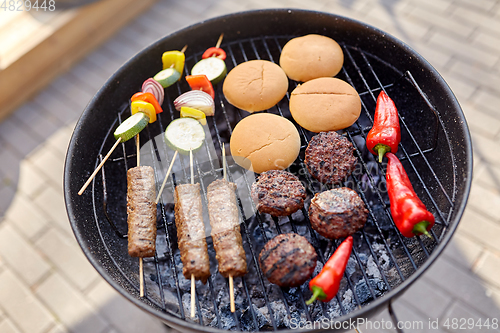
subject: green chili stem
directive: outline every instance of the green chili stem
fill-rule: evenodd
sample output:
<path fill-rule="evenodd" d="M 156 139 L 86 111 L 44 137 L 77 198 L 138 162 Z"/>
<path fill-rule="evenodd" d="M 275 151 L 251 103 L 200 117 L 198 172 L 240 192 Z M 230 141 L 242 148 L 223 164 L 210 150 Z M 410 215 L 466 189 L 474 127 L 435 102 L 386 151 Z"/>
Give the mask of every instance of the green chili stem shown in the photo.
<path fill-rule="evenodd" d="M 326 296 L 321 288 L 316 286 L 314 286 L 312 287 L 313 291 L 313 294 L 311 298 L 307 301 L 306 300 L 306 305 L 310 305 L 311 304 L 322 294 Z"/>
<path fill-rule="evenodd" d="M 384 144 L 378 144 L 373 147 L 373 150 L 378 153 L 379 161 L 379 163 L 382 163 L 383 158 L 385 154 L 386 153 L 391 151 L 391 148 L 388 146 Z"/>
<path fill-rule="evenodd" d="M 412 232 L 415 234 L 423 234 L 432 239 L 433 238 L 427 230 L 427 228 L 429 224 L 430 223 L 426 221 L 422 221 L 414 225 Z"/>

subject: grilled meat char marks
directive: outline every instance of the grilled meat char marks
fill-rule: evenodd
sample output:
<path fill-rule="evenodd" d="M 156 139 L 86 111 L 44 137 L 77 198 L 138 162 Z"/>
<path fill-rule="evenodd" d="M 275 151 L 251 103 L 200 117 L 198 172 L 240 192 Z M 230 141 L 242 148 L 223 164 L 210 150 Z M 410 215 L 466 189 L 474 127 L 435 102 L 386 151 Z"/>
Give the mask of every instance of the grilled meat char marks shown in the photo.
<path fill-rule="evenodd" d="M 205 284 L 210 274 L 210 266 L 206 240 L 205 230 L 202 213 L 202 207 L 199 182 L 195 184 L 187 184 L 177 185 L 175 189 L 175 220 L 177 232 L 178 244 L 181 255 L 181 260 L 183 264 L 183 274 L 186 279 L 190 279 L 192 274 L 197 279 L 201 280 Z"/>
<path fill-rule="evenodd" d="M 154 170 L 149 166 L 139 166 L 127 170 L 127 213 L 128 235 L 128 252 L 131 257 L 150 257 L 155 255 L 157 209 L 155 201 L 156 195 L 154 174 Z"/>
<path fill-rule="evenodd" d="M 333 131 L 328 132 L 322 132 L 314 136 L 309 143 L 305 153 L 305 163 L 310 174 L 316 179 L 325 184 L 338 184 L 351 174 L 355 167 L 357 160 L 353 153 L 354 149 L 352 143 L 346 138 Z"/>
<path fill-rule="evenodd" d="M 303 207 L 306 196 L 306 192 L 305 188 L 298 178 L 298 177 L 286 171 L 278 170 L 271 170 L 261 174 L 256 182 L 252 184 L 251 193 L 252 198 L 258 210 L 263 213 L 267 213 L 273 216 L 284 216 L 292 214 Z"/>
<path fill-rule="evenodd" d="M 316 265 L 317 255 L 314 249 L 306 238 L 295 233 L 286 233 L 277 236 L 267 242 L 259 255 L 259 263 L 263 273 L 269 281 L 282 287 L 295 287 L 300 285 L 310 278 Z"/>
<path fill-rule="evenodd" d="M 309 217 L 311 225 L 319 234 L 327 238 L 334 239 L 346 237 L 353 234 L 365 225 L 367 218 L 368 212 L 363 201 L 355 191 L 349 188 L 344 187 L 334 189 L 316 194 L 311 201 L 309 208 Z"/>
<path fill-rule="evenodd" d="M 243 248 L 239 222 L 238 210 L 235 191 L 237 185 L 223 179 L 212 182 L 207 188 L 208 207 L 210 222 L 212 229 L 211 234 L 216 254 L 216 258 L 219 265 L 218 269 L 221 275 L 227 278 L 230 276 L 236 277 L 245 275 L 247 271 L 246 255 Z"/>

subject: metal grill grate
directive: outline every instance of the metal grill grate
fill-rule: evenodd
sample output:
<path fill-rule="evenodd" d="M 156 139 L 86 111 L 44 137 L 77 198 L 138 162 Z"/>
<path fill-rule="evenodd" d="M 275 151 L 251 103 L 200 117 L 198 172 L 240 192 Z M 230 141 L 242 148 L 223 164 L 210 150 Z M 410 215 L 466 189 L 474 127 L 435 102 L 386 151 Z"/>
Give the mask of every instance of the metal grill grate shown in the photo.
<path fill-rule="evenodd" d="M 327 240 L 316 234 L 309 224 L 307 210 L 308 201 L 315 193 L 329 188 L 311 179 L 304 164 L 304 151 L 313 134 L 298 126 L 302 144 L 299 159 L 288 169 L 299 176 L 306 186 L 308 197 L 305 209 L 284 218 L 275 218 L 259 213 L 249 216 L 245 211 L 244 204 L 249 198 L 237 197 L 242 219 L 241 230 L 250 273 L 235 280 L 236 314 L 229 313 L 228 282 L 218 274 L 213 247 L 209 238 L 209 249 L 212 276 L 206 285 L 196 282 L 196 322 L 204 326 L 244 331 L 279 330 L 291 326 L 291 321 L 314 321 L 342 316 L 379 298 L 402 283 L 424 263 L 445 233 L 454 207 L 455 180 L 443 182 L 443 177 L 454 177 L 453 157 L 449 158 L 449 163 L 436 162 L 436 154 L 451 154 L 451 147 L 437 113 L 409 72 L 402 73 L 383 60 L 352 46 L 342 45 L 345 57 L 344 66 L 338 77 L 350 83 L 359 93 L 362 103 L 362 115 L 354 125 L 342 132 L 353 144 L 358 161 L 358 168 L 343 184 L 357 190 L 369 210 L 368 221 L 364 229 L 355 234 L 355 246 L 338 294 L 330 303 L 316 302 L 307 307 L 304 300 L 311 296 L 306 283 L 299 288 L 282 289 L 269 283 L 264 277 L 258 265 L 258 253 L 265 242 L 276 235 L 285 232 L 294 232 L 304 235 L 316 249 L 319 259 L 315 275 L 340 242 Z M 366 135 L 371 127 L 376 98 L 380 90 L 386 90 L 398 105 L 403 138 L 398 155 L 403 162 L 417 193 L 436 217 L 436 224 L 431 233 L 435 240 L 418 237 L 406 240 L 395 228 L 384 187 L 385 166 L 378 164 L 364 146 Z M 115 154 L 102 170 L 102 177 L 95 180 L 93 186 L 94 213 L 100 236 L 119 274 L 123 275 L 130 284 L 131 293 L 139 290 L 138 261 L 127 256 L 125 235 L 126 231 L 126 170 L 135 164 L 135 143 L 131 140 L 122 144 L 121 152 Z M 183 277 L 173 217 L 173 203 L 164 201 L 159 206 L 157 252 L 154 258 L 145 258 L 146 294 L 144 301 L 156 308 L 188 321 L 190 286 L 188 281 Z M 202 149 L 208 157 L 208 164 L 194 157 L 196 178 L 202 185 L 202 197 L 206 204 L 206 186 L 212 181 L 223 176 L 220 166 L 222 143 L 228 143 L 234 124 L 249 114 L 226 103 L 220 84 L 216 89 L 216 115 L 207 119 L 215 151 L 209 148 L 211 143 L 206 141 Z M 184 82 L 166 90 L 164 113 L 141 133 L 142 150 L 149 151 L 158 184 L 162 182 L 173 153 L 161 138 L 166 125 L 177 116 L 172 101 L 183 92 L 189 89 Z M 271 36 L 238 41 L 222 44 L 228 55 L 226 62 L 229 70 L 241 62 L 256 59 L 278 61 L 282 46 L 293 36 Z M 179 158 L 180 171 L 174 172 L 165 190 L 173 192 L 176 184 L 189 182 L 189 167 L 184 158 Z M 229 159 L 229 177 L 232 182 L 237 176 L 248 194 L 253 180 Z M 288 118 L 293 122 L 288 109 L 289 92 L 286 98 L 268 111 Z M 112 144 L 112 132 L 118 123 L 129 115 L 129 105 L 124 104 L 102 147 Z M 186 59 L 186 74 L 199 59 L 201 53 Z M 291 83 L 289 93 L 296 87 L 297 83 Z M 423 134 L 421 128 L 429 128 Z"/>

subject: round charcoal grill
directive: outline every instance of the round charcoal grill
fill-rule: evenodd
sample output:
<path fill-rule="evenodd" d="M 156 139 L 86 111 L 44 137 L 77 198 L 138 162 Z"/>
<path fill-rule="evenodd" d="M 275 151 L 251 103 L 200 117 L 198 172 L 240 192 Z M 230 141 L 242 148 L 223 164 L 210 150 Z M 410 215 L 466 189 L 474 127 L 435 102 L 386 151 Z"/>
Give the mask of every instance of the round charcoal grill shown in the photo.
<path fill-rule="evenodd" d="M 448 243 L 463 213 L 471 185 L 472 157 L 470 137 L 462 111 L 451 91 L 439 74 L 420 56 L 403 43 L 374 28 L 352 20 L 324 13 L 298 10 L 260 10 L 227 15 L 194 25 L 161 39 L 138 54 L 119 69 L 98 92 L 84 111 L 75 129 L 67 154 L 64 185 L 68 215 L 76 237 L 88 259 L 104 278 L 123 295 L 141 308 L 181 331 L 290 331 L 309 322 L 334 320 L 342 322 L 372 316 L 408 287 L 429 267 Z M 196 283 L 196 318 L 189 317 L 190 283 L 183 276 L 174 223 L 172 193 L 175 185 L 191 181 L 187 157 L 178 158 L 159 205 L 156 257 L 144 259 L 146 296 L 139 297 L 139 259 L 128 257 L 126 233 L 126 170 L 136 165 L 136 149 L 134 139 L 120 144 L 83 196 L 76 195 L 80 187 L 114 143 L 113 132 L 119 123 L 130 115 L 128 99 L 141 88 L 142 82 L 160 71 L 162 52 L 187 46 L 185 75 L 200 58 L 203 51 L 214 44 L 222 31 L 225 35 L 222 47 L 228 54 L 226 61 L 229 70 L 246 60 L 263 59 L 278 62 L 281 49 L 290 38 L 316 32 L 331 37 L 341 44 L 345 57 L 344 66 L 338 77 L 350 83 L 359 93 L 363 107 L 361 117 L 354 125 L 341 132 L 354 144 L 358 162 L 356 171 L 342 184 L 357 190 L 370 212 L 365 228 L 354 235 L 354 248 L 338 294 L 330 303 L 316 302 L 309 306 L 304 303 L 311 296 L 307 283 L 297 288 L 280 288 L 267 282 L 258 265 L 258 254 L 265 242 L 280 233 L 295 232 L 305 236 L 316 249 L 319 259 L 315 275 L 341 242 L 324 239 L 311 229 L 306 211 L 313 195 L 328 188 L 311 178 L 303 163 L 304 151 L 313 134 L 299 127 L 302 142 L 301 153 L 289 170 L 300 177 L 309 192 L 305 208 L 289 217 L 275 218 L 255 212 L 248 193 L 255 177 L 228 158 L 229 178 L 237 183 L 243 241 L 250 273 L 235 280 L 236 312 L 230 313 L 228 281 L 219 274 L 211 241 L 208 237 L 212 276 L 206 284 Z M 398 106 L 402 131 L 402 140 L 398 154 L 419 196 L 437 219 L 431 232 L 433 239 L 424 237 L 404 238 L 397 230 L 391 217 L 385 185 L 385 165 L 377 163 L 364 145 L 367 132 L 371 128 L 376 99 L 381 90 L 385 90 Z M 214 180 L 222 177 L 222 143 L 228 144 L 232 130 L 238 121 L 249 115 L 226 102 L 220 84 L 216 88 L 216 115 L 207 119 L 207 140 L 194 159 L 195 181 L 202 183 L 202 197 L 206 205 L 206 187 Z M 158 190 L 173 155 L 162 137 L 168 123 L 179 116 L 172 103 L 177 96 L 190 89 L 184 81 L 166 89 L 163 114 L 140 134 L 142 164 L 149 164 L 155 169 Z M 289 94 L 298 84 L 290 80 L 289 93 L 280 103 L 266 111 L 284 116 L 293 121 L 288 110 Z M 317 325 L 311 331 L 325 327 Z"/>

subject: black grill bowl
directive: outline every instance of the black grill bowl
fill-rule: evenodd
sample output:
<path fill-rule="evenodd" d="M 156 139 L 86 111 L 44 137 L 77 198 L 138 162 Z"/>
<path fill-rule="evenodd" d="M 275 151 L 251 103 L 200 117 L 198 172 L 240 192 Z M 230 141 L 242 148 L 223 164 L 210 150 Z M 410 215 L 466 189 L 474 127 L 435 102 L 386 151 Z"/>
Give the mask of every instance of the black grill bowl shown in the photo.
<path fill-rule="evenodd" d="M 282 332 L 318 330 L 328 324 L 310 329 L 291 330 L 309 320 L 324 322 L 331 319 L 341 322 L 371 317 L 412 284 L 436 259 L 448 243 L 464 211 L 472 180 L 472 146 L 466 122 L 457 100 L 441 76 L 427 61 L 405 44 L 381 31 L 359 22 L 330 14 L 292 9 L 277 9 L 236 13 L 199 23 L 162 38 L 133 57 L 110 78 L 92 99 L 76 125 L 67 153 L 64 177 L 65 201 L 70 222 L 80 246 L 95 269 L 118 291 L 139 307 L 179 330 L 200 332 L 277 330 Z M 328 304 L 317 302 L 307 308 L 303 301 L 311 296 L 306 284 L 299 288 L 281 289 L 266 282 L 256 263 L 256 257 L 266 240 L 282 232 L 297 232 L 307 237 L 316 249 L 320 259 L 317 271 L 340 242 L 323 239 L 311 229 L 307 217 L 307 205 L 313 194 L 323 189 L 304 172 L 303 152 L 313 134 L 301 129 L 302 151 L 297 161 L 289 170 L 301 176 L 308 189 L 306 208 L 290 217 L 277 220 L 263 214 L 244 214 L 243 204 L 248 198 L 239 198 L 242 217 L 242 233 L 250 271 L 245 277 L 235 279 L 237 310 L 233 316 L 228 310 L 228 282 L 218 274 L 212 245 L 209 238 L 212 277 L 206 285 L 197 284 L 197 318 L 192 321 L 182 304 L 189 295 L 189 283 L 182 277 L 171 203 L 159 204 L 157 256 L 145 259 L 146 297 L 140 299 L 138 289 L 138 259 L 128 257 L 126 249 L 127 240 L 120 235 L 126 233 L 126 169 L 135 166 L 135 143 L 131 140 L 118 147 L 87 190 L 80 197 L 77 192 L 113 144 L 113 132 L 119 122 L 129 116 L 128 99 L 141 88 L 142 82 L 161 70 L 161 53 L 188 45 L 186 56 L 186 74 L 200 58 L 203 51 L 214 44 L 222 31 L 225 37 L 222 46 L 228 54 L 226 61 L 229 70 L 239 63 L 253 59 L 265 59 L 278 62 L 281 47 L 292 37 L 315 33 L 332 37 L 342 45 L 345 57 L 344 67 L 338 77 L 352 84 L 360 95 L 363 106 L 362 115 L 356 124 L 341 133 L 355 144 L 359 170 L 343 184 L 358 191 L 370 210 L 368 222 L 364 229 L 354 235 L 355 244 L 349 265 L 337 297 Z M 385 165 L 379 165 L 365 149 L 364 140 L 371 125 L 376 99 L 381 89 L 386 90 L 400 110 L 403 139 L 398 154 L 419 196 L 436 218 L 436 225 L 432 230 L 433 240 L 422 237 L 407 239 L 400 235 L 391 219 L 384 183 Z M 221 145 L 228 142 L 232 127 L 249 113 L 233 108 L 225 99 L 219 84 L 216 90 L 216 116 L 207 120 L 216 153 L 216 164 L 196 165 L 196 174 L 205 188 L 211 180 L 221 176 Z M 163 112 L 156 123 L 150 125 L 140 134 L 142 149 L 150 150 L 158 181 L 160 185 L 172 154 L 162 140 L 151 140 L 163 132 L 170 121 L 180 115 L 173 109 L 172 100 L 188 88 L 187 83 L 181 82 L 167 89 Z M 267 111 L 290 118 L 287 95 L 281 103 Z M 239 172 L 239 167 L 229 160 L 230 177 Z M 183 172 L 176 174 L 176 183 L 187 182 Z M 345 325 L 335 325 L 335 331 L 344 331 Z M 290 91 L 298 84 L 290 81 Z M 252 183 L 246 178 L 246 187 Z"/>

